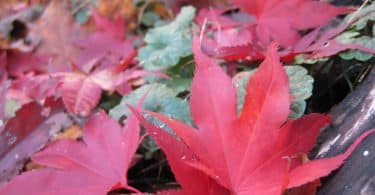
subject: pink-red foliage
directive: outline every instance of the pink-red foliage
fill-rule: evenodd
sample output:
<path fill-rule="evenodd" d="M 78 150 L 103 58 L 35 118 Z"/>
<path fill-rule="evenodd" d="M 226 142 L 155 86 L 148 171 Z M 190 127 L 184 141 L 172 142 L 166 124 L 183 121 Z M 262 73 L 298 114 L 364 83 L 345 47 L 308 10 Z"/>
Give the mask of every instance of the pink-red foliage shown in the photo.
<path fill-rule="evenodd" d="M 193 189 L 195 194 L 226 194 L 230 192 L 234 194 L 256 194 L 269 195 L 282 194 L 286 189 L 297 187 L 327 175 L 333 170 L 339 167 L 361 140 L 374 130 L 368 132 L 361 136 L 345 153 L 335 157 L 304 162 L 304 157 L 313 147 L 321 129 L 331 121 L 331 117 L 320 114 L 310 114 L 295 120 L 288 120 L 290 101 L 288 78 L 279 60 L 276 50 L 276 45 L 272 44 L 265 59 L 247 85 L 245 101 L 241 114 L 237 114 L 237 105 L 236 92 L 231 80 L 214 60 L 202 53 L 198 38 L 194 37 L 193 50 L 196 63 L 195 75 L 192 84 L 190 103 L 191 113 L 197 128 L 190 127 L 178 121 L 156 113 L 148 112 L 169 126 L 177 135 L 176 137 L 149 123 L 138 114 L 141 121 L 158 143 L 166 154 L 177 180 L 182 186 L 182 194 Z M 211 183 L 212 181 L 216 182 L 220 187 Z"/>
<path fill-rule="evenodd" d="M 130 117 L 124 127 L 121 127 L 118 122 L 110 118 L 103 112 L 99 112 L 90 118 L 85 126 L 83 141 L 78 141 L 66 139 L 55 142 L 40 152 L 33 155 L 32 160 L 37 163 L 46 167 L 39 169 L 26 172 L 14 178 L 8 183 L 0 188 L 0 194 L 10 194 L 19 195 L 32 193 L 41 195 L 54 194 L 58 195 L 75 194 L 83 194 L 102 195 L 114 189 L 125 188 L 135 190 L 127 184 L 127 171 L 140 141 L 138 121 L 134 117 Z"/>

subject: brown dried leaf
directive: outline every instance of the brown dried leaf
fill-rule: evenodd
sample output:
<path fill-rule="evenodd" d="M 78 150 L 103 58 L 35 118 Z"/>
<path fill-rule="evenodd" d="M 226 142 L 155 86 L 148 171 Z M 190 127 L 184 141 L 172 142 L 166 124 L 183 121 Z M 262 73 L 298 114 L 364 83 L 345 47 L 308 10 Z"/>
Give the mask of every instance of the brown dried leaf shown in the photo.
<path fill-rule="evenodd" d="M 62 139 L 71 139 L 75 140 L 81 138 L 82 138 L 83 132 L 80 126 L 76 125 L 73 125 L 69 127 L 56 135 L 55 140 Z"/>

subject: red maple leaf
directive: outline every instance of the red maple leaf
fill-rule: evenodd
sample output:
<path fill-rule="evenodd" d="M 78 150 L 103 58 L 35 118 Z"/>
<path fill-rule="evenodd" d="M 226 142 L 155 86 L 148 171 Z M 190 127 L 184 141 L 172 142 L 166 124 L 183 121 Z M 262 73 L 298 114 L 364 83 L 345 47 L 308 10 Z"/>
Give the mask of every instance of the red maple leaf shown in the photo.
<path fill-rule="evenodd" d="M 191 114 L 197 129 L 156 113 L 149 112 L 167 125 L 176 133 L 179 138 L 170 135 L 166 136 L 160 128 L 154 127 L 143 118 L 141 122 L 159 142 L 171 165 L 172 169 L 184 190 L 189 190 L 183 187 L 197 185 L 203 179 L 197 179 L 180 168 L 176 164 L 183 163 L 191 169 L 199 170 L 222 186 L 226 188 L 233 194 L 255 194 L 270 195 L 281 194 L 287 189 L 303 185 L 328 174 L 333 170 L 339 167 L 362 139 L 375 130 L 369 131 L 358 139 L 344 154 L 329 158 L 310 161 L 305 163 L 300 159 L 311 150 L 314 145 L 321 128 L 331 121 L 331 117 L 320 114 L 310 114 L 295 120 L 288 120 L 290 101 L 288 78 L 279 60 L 275 43 L 271 46 L 265 60 L 250 80 L 247 86 L 247 93 L 242 111 L 237 115 L 236 91 L 230 79 L 214 60 L 202 53 L 199 43 L 199 38 L 195 37 L 193 43 L 193 51 L 196 63 L 195 75 L 192 84 L 190 103 Z M 213 194 L 210 190 L 219 188 L 215 186 L 214 188 L 199 188 L 207 191 L 196 194 Z M 225 190 L 220 188 L 215 194 L 229 194 Z"/>
<path fill-rule="evenodd" d="M 106 68 L 111 67 L 118 64 L 122 61 L 126 61 L 133 58 L 135 56 L 136 52 L 130 39 L 125 39 L 125 34 L 124 21 L 122 17 L 118 17 L 116 21 L 112 21 L 100 15 L 93 9 L 93 18 L 96 24 L 97 30 L 89 35 L 89 36 L 79 40 L 75 41 L 76 45 L 81 48 L 81 51 L 74 61 L 76 65 L 77 64 L 81 66 L 89 64 L 92 60 L 96 60 L 100 68 Z M 83 67 L 82 69 L 87 72 L 87 68 Z"/>
<path fill-rule="evenodd" d="M 103 89 L 111 92 L 116 90 L 122 93 L 121 88 L 129 80 L 134 78 L 134 72 L 138 77 L 149 73 L 135 69 L 128 69 L 136 54 L 131 41 L 124 38 L 125 32 L 123 19 L 119 17 L 117 21 L 113 21 L 101 16 L 94 11 L 93 16 L 97 27 L 97 31 L 93 33 L 85 39 L 75 42 L 82 49 L 75 61 L 78 71 L 73 72 L 59 73 L 53 75 L 62 76 L 60 89 L 62 98 L 66 107 L 70 113 L 77 114 L 83 116 L 87 116 L 91 111 L 99 102 L 101 95 Z"/>
<path fill-rule="evenodd" d="M 272 41 L 276 41 L 283 46 L 292 46 L 299 40 L 300 36 L 297 30 L 305 30 L 311 28 L 315 28 L 325 24 L 339 14 L 347 13 L 354 10 L 346 7 L 336 7 L 328 3 L 320 1 L 304 0 L 285 0 L 281 1 L 277 0 L 255 0 L 251 1 L 243 0 L 233 0 L 235 5 L 246 12 L 256 17 L 254 31 L 257 37 L 258 41 L 262 42 L 262 45 L 268 45 Z M 315 13 L 321 13 L 318 15 Z"/>
<path fill-rule="evenodd" d="M 334 40 L 334 36 L 346 29 L 350 24 L 345 24 L 336 28 L 325 28 L 322 36 L 318 37 L 318 33 L 321 28 L 337 15 L 343 14 L 353 10 L 352 8 L 344 7 L 336 7 L 328 3 L 320 1 L 304 0 L 288 0 L 282 1 L 268 0 L 264 1 L 260 0 L 251 1 L 241 0 L 232 1 L 242 10 L 249 14 L 247 17 L 243 15 L 241 21 L 237 17 L 231 16 L 224 16 L 222 12 L 213 10 L 203 10 L 197 19 L 199 24 L 203 25 L 202 17 L 205 16 L 207 20 L 212 20 L 215 27 L 211 28 L 217 36 L 211 41 L 204 40 L 203 45 L 206 53 L 210 55 L 228 60 L 243 59 L 252 60 L 256 60 L 264 58 L 265 50 L 272 41 L 278 42 L 283 49 L 279 54 L 284 60 L 288 60 L 298 53 L 312 53 L 311 57 L 321 57 L 330 56 L 347 49 L 357 49 L 374 54 L 374 50 L 355 44 L 341 44 Z M 306 36 L 302 36 L 298 31 L 313 29 L 319 28 Z M 251 36 L 241 36 L 241 34 L 251 34 Z M 316 12 L 322 13 L 317 16 Z M 222 42 L 227 43 L 223 45 Z"/>
<path fill-rule="evenodd" d="M 11 181 L 0 188 L 0 194 L 10 194 L 19 195 L 33 193 L 33 194 L 48 195 L 53 194 L 57 195 L 76 194 L 102 195 L 114 189 L 124 188 L 137 191 L 127 184 L 127 170 L 135 153 L 140 141 L 139 134 L 139 127 L 138 122 L 135 117 L 130 117 L 123 128 L 114 120 L 109 117 L 103 112 L 99 112 L 87 121 L 85 127 L 83 141 L 76 141 L 67 139 L 58 141 L 53 143 L 40 152 L 32 156 L 32 160 L 37 163 L 48 167 L 27 172 L 15 177 Z"/>

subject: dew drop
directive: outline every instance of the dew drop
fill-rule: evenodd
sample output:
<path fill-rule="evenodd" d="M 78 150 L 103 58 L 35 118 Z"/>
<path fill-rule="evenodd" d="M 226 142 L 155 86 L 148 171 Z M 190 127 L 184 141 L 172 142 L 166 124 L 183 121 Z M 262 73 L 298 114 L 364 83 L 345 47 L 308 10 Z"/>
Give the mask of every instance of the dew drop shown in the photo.
<path fill-rule="evenodd" d="M 7 131 L 5 134 L 6 137 L 11 137 L 13 135 L 11 133 Z"/>
<path fill-rule="evenodd" d="M 8 145 L 12 145 L 13 144 L 17 141 L 17 137 L 15 136 L 11 136 L 8 140 Z"/>
<path fill-rule="evenodd" d="M 159 124 L 159 128 L 165 128 L 166 126 L 164 123 L 160 125 Z"/>
<path fill-rule="evenodd" d="M 184 156 L 181 157 L 182 160 L 185 160 L 186 158 L 185 154 Z"/>
<path fill-rule="evenodd" d="M 52 138 L 56 137 L 57 136 L 55 132 L 51 131 L 49 131 L 48 134 L 49 137 Z"/>
<path fill-rule="evenodd" d="M 366 149 L 363 153 L 363 157 L 364 155 L 365 157 L 369 155 L 369 151 L 367 150 Z"/>
<path fill-rule="evenodd" d="M 80 113 L 79 111 L 79 115 L 84 116 L 88 115 L 88 112 L 84 110 L 83 109 Z"/>
<path fill-rule="evenodd" d="M 51 111 L 51 108 L 47 107 L 48 108 L 44 108 L 41 113 L 42 116 L 47 117 L 48 117 Z"/>

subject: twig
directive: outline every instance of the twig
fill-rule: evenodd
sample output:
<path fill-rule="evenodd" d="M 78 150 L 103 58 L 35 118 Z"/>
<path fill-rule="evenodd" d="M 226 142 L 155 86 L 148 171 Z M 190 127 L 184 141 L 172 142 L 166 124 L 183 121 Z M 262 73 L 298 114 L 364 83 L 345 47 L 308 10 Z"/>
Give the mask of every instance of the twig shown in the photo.
<path fill-rule="evenodd" d="M 350 18 L 347 23 L 350 24 L 359 13 L 369 1 L 370 0 L 365 0 L 362 4 L 353 14 Z"/>

